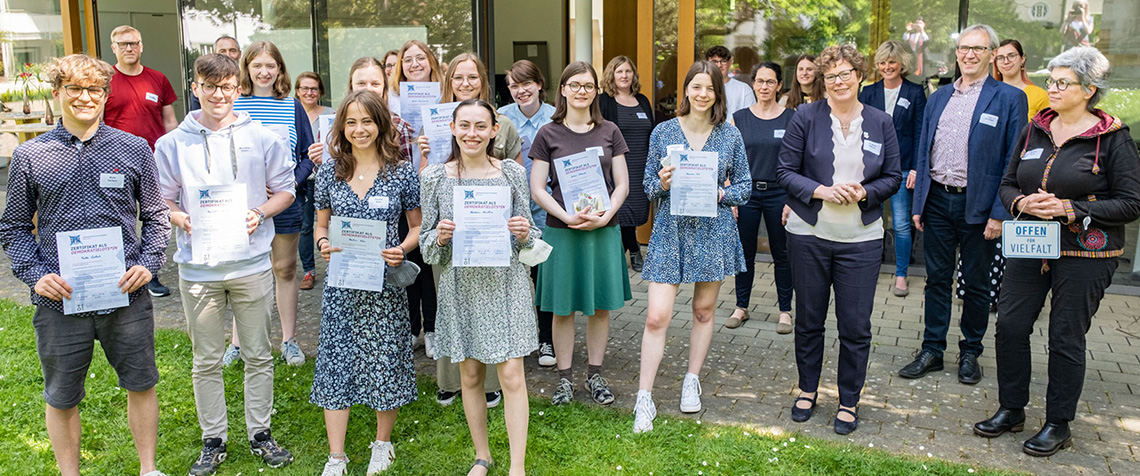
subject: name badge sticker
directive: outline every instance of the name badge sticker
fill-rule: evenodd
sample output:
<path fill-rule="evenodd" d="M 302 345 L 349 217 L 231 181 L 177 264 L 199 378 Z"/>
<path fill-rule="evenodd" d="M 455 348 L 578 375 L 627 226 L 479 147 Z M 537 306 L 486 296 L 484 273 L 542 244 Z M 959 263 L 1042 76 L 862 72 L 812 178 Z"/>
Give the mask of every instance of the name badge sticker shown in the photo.
<path fill-rule="evenodd" d="M 685 150 L 685 146 L 682 144 L 672 144 L 666 146 L 666 153 L 660 160 L 662 167 L 669 167 L 671 164 L 670 155 L 673 151 L 682 152 Z"/>
<path fill-rule="evenodd" d="M 1002 253 L 1007 258 L 1052 259 L 1060 258 L 1060 222 L 1051 221 L 1007 220 L 1002 223 Z"/>
<path fill-rule="evenodd" d="M 373 209 L 384 209 L 389 207 L 389 197 L 385 196 L 374 196 L 368 198 L 368 208 Z"/>
<path fill-rule="evenodd" d="M 908 99 L 904 98 L 898 98 L 897 101 L 897 105 L 905 109 L 909 109 L 909 107 L 911 103 Z"/>
<path fill-rule="evenodd" d="M 783 138 L 785 133 L 785 129 L 775 129 L 773 133 L 773 137 L 776 138 Z"/>
<path fill-rule="evenodd" d="M 986 113 L 982 113 L 980 117 L 980 123 L 987 125 L 991 127 L 996 127 L 999 119 L 998 116 Z"/>
<path fill-rule="evenodd" d="M 644 120 L 648 120 L 648 117 L 646 113 L 642 112 L 637 112 L 639 113 L 636 113 L 638 119 Z"/>
<path fill-rule="evenodd" d="M 100 173 L 100 186 L 104 188 L 125 188 L 125 174 L 109 173 Z"/>
<path fill-rule="evenodd" d="M 879 155 L 881 154 L 882 144 L 880 143 L 869 140 L 864 140 L 863 143 L 864 144 L 863 149 L 872 153 L 872 154 Z"/>
<path fill-rule="evenodd" d="M 1029 160 L 1040 159 L 1043 153 L 1043 148 L 1037 148 L 1029 151 L 1025 151 L 1021 158 L 1023 160 Z"/>
<path fill-rule="evenodd" d="M 144 94 L 147 101 L 148 100 L 157 103 L 159 102 L 159 97 L 156 93 L 148 92 Z"/>
<path fill-rule="evenodd" d="M 602 147 L 598 146 L 594 146 L 592 147 L 588 147 L 584 150 L 588 152 L 593 151 L 597 153 L 599 158 L 601 158 L 604 154 L 604 150 Z"/>

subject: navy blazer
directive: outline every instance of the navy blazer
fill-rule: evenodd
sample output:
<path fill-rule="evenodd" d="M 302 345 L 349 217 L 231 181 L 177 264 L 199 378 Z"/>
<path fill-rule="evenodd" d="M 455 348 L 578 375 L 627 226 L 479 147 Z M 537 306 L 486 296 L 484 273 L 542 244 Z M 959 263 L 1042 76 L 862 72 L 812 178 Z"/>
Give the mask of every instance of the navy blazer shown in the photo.
<path fill-rule="evenodd" d="M 900 166 L 903 171 L 913 170 L 915 157 L 919 139 L 922 135 L 923 113 L 928 102 L 923 87 L 916 83 L 904 80 L 893 113 L 893 122 L 899 146 L 900 160 Z M 885 87 L 882 80 L 863 88 L 859 95 L 859 100 L 864 104 L 885 111 Z"/>
<path fill-rule="evenodd" d="M 1007 220 L 1013 218 L 1001 202 L 998 190 L 1021 130 L 1027 123 L 1028 108 L 1026 94 L 1016 87 L 1010 86 L 987 76 L 973 113 L 968 141 L 967 185 L 965 221 L 970 224 L 985 224 L 988 219 Z M 924 116 L 922 133 L 915 164 L 916 176 L 912 213 L 919 216 L 923 215 L 925 201 L 930 191 L 930 157 L 938 122 L 954 90 L 953 84 L 939 88 L 930 96 Z M 997 117 L 994 125 L 983 124 L 980 120 L 982 113 Z"/>
<path fill-rule="evenodd" d="M 787 193 L 787 204 L 804 222 L 814 226 L 818 220 L 818 213 L 822 208 L 822 200 L 813 198 L 813 193 L 820 185 L 833 186 L 834 166 L 835 161 L 831 111 L 827 101 L 817 101 L 799 107 L 787 126 L 778 157 L 777 180 Z M 864 179 L 861 183 L 868 195 L 857 204 L 862 211 L 862 224 L 869 225 L 882 217 L 882 204 L 898 191 L 902 179 L 899 163 L 899 150 L 894 128 L 890 116 L 878 109 L 864 106 L 862 114 Z M 878 143 L 878 154 L 873 150 Z"/>

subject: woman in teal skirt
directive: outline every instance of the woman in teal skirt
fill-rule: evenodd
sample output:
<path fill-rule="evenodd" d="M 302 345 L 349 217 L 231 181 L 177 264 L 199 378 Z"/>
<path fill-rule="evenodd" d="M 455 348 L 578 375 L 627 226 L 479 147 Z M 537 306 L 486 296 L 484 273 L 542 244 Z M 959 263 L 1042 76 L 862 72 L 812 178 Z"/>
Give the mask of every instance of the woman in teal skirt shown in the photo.
<path fill-rule="evenodd" d="M 598 84 L 596 71 L 586 62 L 573 62 L 563 71 L 556 97 L 556 109 L 549 123 L 538 131 L 529 154 L 533 161 L 530 182 L 532 199 L 548 213 L 544 238 L 553 248 L 548 260 L 540 267 L 536 290 L 536 304 L 540 310 L 554 313 L 553 340 L 560 380 L 552 398 L 554 405 L 566 404 L 573 400 L 573 349 L 575 337 L 574 316 L 579 312 L 588 316 L 587 335 L 588 368 L 585 386 L 597 404 L 611 404 L 614 397 L 601 373 L 610 327 L 610 311 L 619 309 L 632 298 L 620 232 L 614 217 L 628 194 L 629 181 L 624 156 L 628 148 L 617 126 L 603 119 L 597 102 Z M 567 212 L 559 170 L 565 170 L 572 179 L 566 184 L 571 210 Z M 606 196 L 602 196 L 600 184 L 589 186 L 590 167 L 601 173 Z M 574 162 L 570 168 L 563 168 L 569 162 Z M 552 191 L 547 191 L 548 180 Z"/>

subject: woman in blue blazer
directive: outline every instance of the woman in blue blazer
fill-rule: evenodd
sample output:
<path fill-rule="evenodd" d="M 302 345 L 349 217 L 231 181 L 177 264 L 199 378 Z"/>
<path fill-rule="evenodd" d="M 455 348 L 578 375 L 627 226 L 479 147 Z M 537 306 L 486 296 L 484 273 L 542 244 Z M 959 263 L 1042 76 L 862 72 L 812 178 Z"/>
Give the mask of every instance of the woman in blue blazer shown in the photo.
<path fill-rule="evenodd" d="M 896 193 L 901 182 L 898 144 L 891 118 L 880 110 L 863 106 L 856 97 L 867 64 L 853 45 L 829 46 L 815 61 L 828 93 L 827 99 L 801 106 L 786 129 L 779 157 L 777 180 L 787 192 L 786 226 L 788 247 L 793 267 L 793 283 L 796 299 L 795 344 L 800 393 L 791 412 L 794 421 L 806 421 L 814 410 L 824 352 L 824 327 L 831 290 L 835 291 L 836 313 L 840 347 L 838 371 L 839 409 L 833 424 L 836 433 L 847 434 L 857 429 L 857 406 L 864 383 L 872 335 L 870 323 L 883 244 L 882 203 Z"/>
<path fill-rule="evenodd" d="M 891 116 L 898 141 L 903 184 L 890 199 L 896 261 L 895 283 L 892 292 L 895 296 L 903 297 L 909 294 L 907 278 L 912 251 L 911 214 L 911 197 L 916 175 L 914 171 L 914 160 L 918 139 L 921 135 L 923 114 L 926 104 L 926 96 L 921 85 L 903 79 L 908 75 L 914 57 L 901 42 L 890 40 L 881 44 L 875 54 L 874 61 L 883 79 L 863 89 L 859 96 L 860 102 L 885 112 Z"/>

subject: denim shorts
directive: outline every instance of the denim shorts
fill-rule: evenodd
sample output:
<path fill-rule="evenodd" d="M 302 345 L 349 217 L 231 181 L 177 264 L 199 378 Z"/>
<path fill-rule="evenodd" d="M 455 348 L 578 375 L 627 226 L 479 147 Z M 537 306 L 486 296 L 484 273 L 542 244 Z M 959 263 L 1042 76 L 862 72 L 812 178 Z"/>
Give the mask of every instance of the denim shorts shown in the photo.
<path fill-rule="evenodd" d="M 275 234 L 291 234 L 300 233 L 302 226 L 302 199 L 295 199 L 290 206 L 279 214 L 272 218 L 274 222 Z"/>
<path fill-rule="evenodd" d="M 93 355 L 95 339 L 99 341 L 108 361 L 117 374 L 119 387 L 134 392 L 146 391 L 155 386 L 159 380 L 155 357 L 154 330 L 154 314 L 150 295 L 144 292 L 128 306 L 104 315 L 65 315 L 49 307 L 38 306 L 33 317 L 37 349 L 44 378 L 44 400 L 56 409 L 67 409 L 77 406 L 85 395 L 84 384 Z"/>

